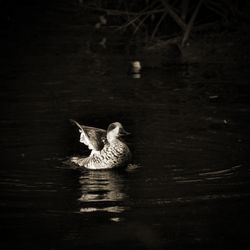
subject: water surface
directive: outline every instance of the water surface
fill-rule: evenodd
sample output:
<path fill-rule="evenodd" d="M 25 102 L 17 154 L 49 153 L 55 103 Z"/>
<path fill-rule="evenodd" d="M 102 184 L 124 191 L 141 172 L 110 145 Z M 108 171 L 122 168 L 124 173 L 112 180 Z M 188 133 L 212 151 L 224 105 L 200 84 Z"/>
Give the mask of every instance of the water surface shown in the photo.
<path fill-rule="evenodd" d="M 50 57 L 46 54 L 38 56 L 31 68 L 29 58 L 11 72 L 11 77 L 2 76 L 1 106 L 2 112 L 1 125 L 1 152 L 2 156 L 0 190 L 1 248 L 74 249 L 130 249 L 235 249 L 248 243 L 249 210 L 247 204 L 250 196 L 249 187 L 249 135 L 248 131 L 250 112 L 247 74 L 243 74 L 236 65 L 191 65 L 145 70 L 139 80 L 127 75 L 127 61 L 123 55 L 104 57 L 69 58 L 68 66 Z M 112 171 L 78 171 L 63 163 L 68 157 L 78 154 L 87 154 L 89 150 L 79 143 L 79 134 L 77 129 L 68 122 L 71 117 L 84 124 L 105 128 L 112 122 L 120 121 L 131 134 L 126 140 L 133 154 L 133 162 L 129 169 L 120 172 Z M 211 77 L 206 77 L 208 70 L 215 72 Z"/>

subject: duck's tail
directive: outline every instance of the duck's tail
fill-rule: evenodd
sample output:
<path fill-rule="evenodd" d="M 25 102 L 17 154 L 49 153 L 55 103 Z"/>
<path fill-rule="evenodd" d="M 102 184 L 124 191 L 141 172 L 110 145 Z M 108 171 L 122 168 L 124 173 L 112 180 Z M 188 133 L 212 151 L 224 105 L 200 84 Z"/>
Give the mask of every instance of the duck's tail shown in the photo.
<path fill-rule="evenodd" d="M 71 162 L 81 167 L 82 167 L 88 164 L 89 160 L 90 157 L 80 157 L 74 156 L 76 157 L 71 157 L 70 160 Z"/>

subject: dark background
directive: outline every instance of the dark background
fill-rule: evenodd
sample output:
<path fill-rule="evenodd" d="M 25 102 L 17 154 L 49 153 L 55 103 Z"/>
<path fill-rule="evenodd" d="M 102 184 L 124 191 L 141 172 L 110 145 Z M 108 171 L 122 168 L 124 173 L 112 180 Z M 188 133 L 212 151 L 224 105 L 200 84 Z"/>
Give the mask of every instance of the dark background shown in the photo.
<path fill-rule="evenodd" d="M 95 28 L 104 12 L 86 8 L 77 1 L 0 1 L 1 18 L 0 99 L 1 114 L 0 127 L 1 131 L 0 204 L 1 249 L 118 249 L 208 249 L 249 249 L 249 204 L 249 121 L 250 117 L 249 60 L 249 21 L 244 12 L 247 0 L 237 7 L 241 15 L 231 16 L 230 12 L 215 14 L 205 8 L 201 9 L 187 43 L 180 50 L 182 59 L 176 58 L 170 60 L 172 53 L 166 42 L 172 37 L 179 47 L 183 33 L 171 18 L 167 20 L 153 41 L 145 40 L 146 32 L 150 33 L 154 23 L 147 21 L 146 28 L 137 34 L 128 28 L 123 32 L 115 31 L 115 25 L 125 25 L 122 18 L 107 16 L 108 24 L 100 29 Z M 78 130 L 68 122 L 71 117 L 83 124 L 104 128 L 114 121 L 120 121 L 131 134 L 126 140 L 133 154 L 133 161 L 128 170 L 120 172 L 110 171 L 79 171 L 63 163 L 72 155 L 90 153 L 79 142 Z M 129 72 L 130 61 L 140 58 L 142 65 L 141 78 L 135 79 Z M 171 26 L 172 30 L 165 36 L 164 27 Z M 99 44 L 106 37 L 106 46 Z M 139 3 L 133 8 L 140 9 Z"/>

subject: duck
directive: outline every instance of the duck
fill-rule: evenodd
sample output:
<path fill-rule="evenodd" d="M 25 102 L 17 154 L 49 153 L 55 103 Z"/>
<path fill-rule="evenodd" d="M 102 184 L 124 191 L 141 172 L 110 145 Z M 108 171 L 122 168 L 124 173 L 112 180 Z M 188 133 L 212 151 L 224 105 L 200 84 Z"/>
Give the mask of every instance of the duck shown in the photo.
<path fill-rule="evenodd" d="M 125 130 L 120 122 L 114 122 L 110 124 L 106 130 L 99 128 L 92 127 L 81 125 L 74 119 L 69 120 L 79 128 L 80 136 L 80 142 L 86 145 L 91 151 L 90 155 L 86 157 L 71 157 L 71 162 L 81 167 L 92 170 L 98 170 L 119 168 L 124 167 L 128 165 L 131 159 L 131 153 L 129 148 L 126 144 L 121 138 L 122 136 L 130 134 Z"/>

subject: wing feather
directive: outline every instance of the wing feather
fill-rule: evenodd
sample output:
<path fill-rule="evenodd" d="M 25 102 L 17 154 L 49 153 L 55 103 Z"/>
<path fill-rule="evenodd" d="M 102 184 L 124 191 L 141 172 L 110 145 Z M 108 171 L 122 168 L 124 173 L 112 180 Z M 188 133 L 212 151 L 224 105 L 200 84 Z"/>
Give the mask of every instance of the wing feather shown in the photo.
<path fill-rule="evenodd" d="M 89 147 L 95 149 L 96 151 L 100 151 L 104 146 L 107 140 L 106 135 L 107 134 L 106 130 L 105 130 L 98 128 L 81 125 L 77 122 L 76 121 L 71 119 L 70 121 L 75 124 L 80 128 L 80 132 L 83 136 L 84 137 L 82 142 Z"/>

